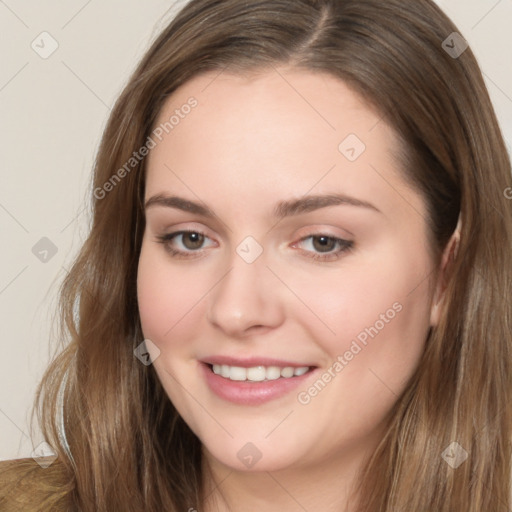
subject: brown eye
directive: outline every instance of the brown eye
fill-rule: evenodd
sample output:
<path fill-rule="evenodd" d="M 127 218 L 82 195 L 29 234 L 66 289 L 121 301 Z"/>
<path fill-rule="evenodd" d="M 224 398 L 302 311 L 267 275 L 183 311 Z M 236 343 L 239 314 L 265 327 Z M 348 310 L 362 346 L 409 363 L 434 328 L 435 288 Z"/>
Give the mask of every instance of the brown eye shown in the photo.
<path fill-rule="evenodd" d="M 342 254 L 350 252 L 354 246 L 354 242 L 325 234 L 314 234 L 301 239 L 298 245 L 301 245 L 305 254 L 309 257 L 319 261 L 333 261 L 341 257 Z"/>
<path fill-rule="evenodd" d="M 204 242 L 204 237 L 201 233 L 193 232 L 182 233 L 182 242 L 185 247 L 190 250 L 195 250 L 201 248 Z"/>
<path fill-rule="evenodd" d="M 208 236 L 200 232 L 190 230 L 192 231 L 180 231 L 158 236 L 157 237 L 157 242 L 163 244 L 165 248 L 172 256 L 177 258 L 198 257 L 205 251 L 203 250 L 215 245 Z"/>
<path fill-rule="evenodd" d="M 332 237 L 324 236 L 316 236 L 312 238 L 312 244 L 315 250 L 319 252 L 330 252 L 336 247 L 337 243 L 336 239 Z"/>

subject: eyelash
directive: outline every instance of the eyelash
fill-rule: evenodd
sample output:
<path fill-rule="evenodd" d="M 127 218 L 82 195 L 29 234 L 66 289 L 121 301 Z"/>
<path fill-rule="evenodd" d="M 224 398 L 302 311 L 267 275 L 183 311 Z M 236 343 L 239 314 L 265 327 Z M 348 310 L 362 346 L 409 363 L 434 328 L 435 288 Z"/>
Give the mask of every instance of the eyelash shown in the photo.
<path fill-rule="evenodd" d="M 309 239 L 320 238 L 326 238 L 336 243 L 339 248 L 338 251 L 326 253 L 313 253 L 310 251 L 304 251 L 308 257 L 316 261 L 334 261 L 340 258 L 342 254 L 350 252 L 353 248 L 354 244 L 353 242 L 336 237 L 321 233 L 317 233 L 306 236 L 300 239 L 296 244 L 303 242 Z M 174 249 L 171 245 L 171 241 L 178 236 L 193 233 L 209 238 L 207 235 L 199 230 L 182 230 L 179 231 L 159 236 L 157 236 L 157 242 L 162 244 L 172 257 L 184 259 L 198 257 L 193 253 L 198 253 L 202 250 L 199 249 L 195 251 L 193 250 L 183 251 Z"/>

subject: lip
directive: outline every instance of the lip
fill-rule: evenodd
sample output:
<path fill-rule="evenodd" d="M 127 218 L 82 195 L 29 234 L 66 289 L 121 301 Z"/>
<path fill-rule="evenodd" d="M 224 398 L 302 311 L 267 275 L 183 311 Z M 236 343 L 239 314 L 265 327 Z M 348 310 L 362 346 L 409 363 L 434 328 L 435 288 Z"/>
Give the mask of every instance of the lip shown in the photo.
<path fill-rule="evenodd" d="M 310 371 L 300 376 L 296 376 L 289 378 L 280 378 L 275 380 L 255 382 L 243 381 L 232 381 L 214 373 L 213 372 L 209 363 L 199 362 L 200 371 L 207 385 L 212 392 L 222 399 L 240 405 L 256 406 L 282 397 L 290 393 L 306 382 L 312 375 L 317 373 L 318 367 L 312 367 Z M 263 359 L 258 359 L 260 365 L 267 366 L 287 366 L 298 367 L 309 365 L 286 364 L 282 361 L 276 363 L 275 360 Z M 242 365 L 239 359 L 236 363 L 211 363 L 214 364 L 226 364 L 244 367 L 258 366 L 258 364 L 254 364 L 253 360 L 244 360 Z M 215 359 L 224 361 L 233 360 L 229 358 L 211 358 L 209 361 Z M 275 361 L 270 363 L 263 363 L 260 361 Z"/>
<path fill-rule="evenodd" d="M 261 366 L 277 366 L 282 368 L 287 367 L 299 368 L 300 367 L 314 367 L 315 365 L 308 363 L 301 363 L 265 357 L 253 357 L 242 359 L 229 356 L 211 356 L 199 361 L 202 363 L 213 365 L 213 364 L 234 366 L 246 368 Z"/>

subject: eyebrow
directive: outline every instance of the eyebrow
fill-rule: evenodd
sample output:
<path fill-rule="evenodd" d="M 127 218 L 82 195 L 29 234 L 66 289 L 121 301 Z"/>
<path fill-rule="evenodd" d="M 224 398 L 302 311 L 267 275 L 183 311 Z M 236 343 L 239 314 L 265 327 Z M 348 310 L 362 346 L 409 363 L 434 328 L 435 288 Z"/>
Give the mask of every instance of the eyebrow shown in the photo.
<path fill-rule="evenodd" d="M 310 195 L 295 199 L 279 202 L 275 207 L 273 211 L 273 216 L 280 219 L 285 217 L 298 215 L 311 212 L 319 209 L 331 206 L 347 205 L 369 209 L 377 212 L 382 213 L 379 209 L 369 202 L 341 194 L 328 194 L 324 195 Z M 155 206 L 174 208 L 191 213 L 210 218 L 216 217 L 212 210 L 202 204 L 177 196 L 171 196 L 163 194 L 157 194 L 148 199 L 145 204 L 145 210 Z"/>

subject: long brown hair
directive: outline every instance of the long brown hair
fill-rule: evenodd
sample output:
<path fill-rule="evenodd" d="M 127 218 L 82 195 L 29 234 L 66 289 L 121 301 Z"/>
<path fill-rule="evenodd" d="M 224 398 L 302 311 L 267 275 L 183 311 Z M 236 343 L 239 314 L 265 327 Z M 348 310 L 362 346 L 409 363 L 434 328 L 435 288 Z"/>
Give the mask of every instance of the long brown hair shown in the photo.
<path fill-rule="evenodd" d="M 145 159 L 134 162 L 119 181 L 111 179 L 149 138 L 157 116 L 169 95 L 190 78 L 209 71 L 243 73 L 284 64 L 311 71 L 326 72 L 344 81 L 367 100 L 396 131 L 403 143 L 401 154 L 404 177 L 422 194 L 428 205 L 431 248 L 437 262 L 461 217 L 462 223 L 458 253 L 452 264 L 439 324 L 430 330 L 421 364 L 392 410 L 385 436 L 359 476 L 360 512 L 456 512 L 508 511 L 512 505 L 509 494 L 511 478 L 512 303 L 506 295 L 512 288 L 512 203 L 504 193 L 511 186 L 510 161 L 482 76 L 471 48 L 455 55 L 457 29 L 431 0 L 191 0 L 150 47 L 116 103 L 103 136 L 94 171 L 92 229 L 61 289 L 62 335 L 70 342 L 47 370 L 38 393 L 38 413 L 45 438 L 57 452 L 69 504 L 82 511 L 184 511 L 204 504 L 201 444 L 175 410 L 150 366 L 142 365 L 133 352 L 143 339 L 136 298 L 136 274 L 144 226 Z M 447 463 L 455 452 L 468 457 L 460 466 Z M 64 431 L 59 425 L 62 405 Z"/>

